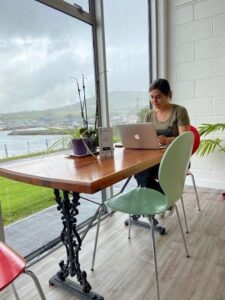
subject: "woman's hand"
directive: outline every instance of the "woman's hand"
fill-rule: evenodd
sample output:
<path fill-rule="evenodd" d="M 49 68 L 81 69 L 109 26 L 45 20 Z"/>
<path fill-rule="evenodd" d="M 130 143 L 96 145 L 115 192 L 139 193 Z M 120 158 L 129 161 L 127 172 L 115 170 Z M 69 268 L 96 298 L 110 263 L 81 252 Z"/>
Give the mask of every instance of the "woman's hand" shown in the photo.
<path fill-rule="evenodd" d="M 162 145 L 168 145 L 176 138 L 174 137 L 167 137 L 163 135 L 161 135 L 157 137 L 158 141 L 159 144 Z M 179 134 L 181 134 L 190 130 L 190 126 L 189 125 L 187 126 L 179 126 L 178 128 L 179 130 Z"/>
<path fill-rule="evenodd" d="M 167 145 L 167 138 L 163 135 L 162 135 L 158 136 L 157 140 L 158 138 L 158 143 L 161 145 Z"/>
<path fill-rule="evenodd" d="M 167 137 L 163 135 L 161 135 L 157 137 L 158 143 L 161 145 L 169 145 L 174 139 L 174 137 Z"/>

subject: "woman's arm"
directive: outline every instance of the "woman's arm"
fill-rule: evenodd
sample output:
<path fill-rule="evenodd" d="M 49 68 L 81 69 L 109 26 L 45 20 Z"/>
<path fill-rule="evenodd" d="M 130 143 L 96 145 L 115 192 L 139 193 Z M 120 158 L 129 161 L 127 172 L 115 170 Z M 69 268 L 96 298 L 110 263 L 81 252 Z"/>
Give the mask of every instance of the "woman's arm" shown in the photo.
<path fill-rule="evenodd" d="M 164 135 L 160 135 L 159 137 L 158 135 L 158 141 L 160 145 L 168 145 L 176 138 L 174 137 L 165 137 Z M 185 132 L 190 131 L 190 126 L 188 125 L 186 126 L 178 126 L 179 135 Z"/>
<path fill-rule="evenodd" d="M 179 135 L 185 132 L 190 131 L 190 120 L 186 108 L 182 107 L 183 106 L 178 106 L 178 110 L 176 116 L 177 120 L 177 124 Z M 174 137 L 167 137 L 163 135 L 159 135 L 161 136 L 158 136 L 158 140 L 159 144 L 164 145 L 168 145 L 176 138 Z"/>
<path fill-rule="evenodd" d="M 182 124 L 182 126 L 178 126 L 179 135 L 185 132 L 190 131 L 190 125 L 183 126 Z"/>

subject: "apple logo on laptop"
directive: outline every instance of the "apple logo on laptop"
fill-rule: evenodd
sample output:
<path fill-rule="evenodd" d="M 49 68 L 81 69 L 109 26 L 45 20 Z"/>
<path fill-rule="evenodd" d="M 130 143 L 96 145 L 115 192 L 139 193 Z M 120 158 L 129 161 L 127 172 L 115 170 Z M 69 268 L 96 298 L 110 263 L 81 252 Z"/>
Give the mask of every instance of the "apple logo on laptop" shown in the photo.
<path fill-rule="evenodd" d="M 136 140 L 140 140 L 140 135 L 139 134 L 135 134 L 134 137 Z"/>

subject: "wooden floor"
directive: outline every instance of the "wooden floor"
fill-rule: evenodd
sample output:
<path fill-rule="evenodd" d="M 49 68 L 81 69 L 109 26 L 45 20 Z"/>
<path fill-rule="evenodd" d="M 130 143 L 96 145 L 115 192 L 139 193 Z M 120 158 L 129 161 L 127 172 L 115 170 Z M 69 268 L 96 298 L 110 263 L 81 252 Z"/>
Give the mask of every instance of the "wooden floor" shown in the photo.
<path fill-rule="evenodd" d="M 202 208 L 202 212 L 198 212 L 194 194 L 191 188 L 186 188 L 184 196 L 186 210 L 189 223 L 190 233 L 186 236 L 191 258 L 186 258 L 175 212 L 172 216 L 159 220 L 167 228 L 168 236 L 156 235 L 161 296 L 161 300 L 225 300 L 225 201 L 222 200 L 221 191 L 202 189 L 198 188 Z M 105 219 L 101 224 L 99 244 L 96 261 L 96 268 L 94 272 L 90 270 L 95 228 L 89 232 L 82 246 L 81 265 L 88 273 L 88 278 L 94 290 L 109 300 L 141 300 L 147 299 L 152 300 L 156 299 L 156 291 L 154 267 L 149 230 L 132 226 L 132 238 L 130 242 L 127 238 L 127 229 L 124 225 L 125 215 L 116 212 L 112 217 Z M 48 300 L 65 300 L 76 299 L 75 297 L 59 288 L 48 285 L 48 280 L 58 269 L 57 265 L 64 255 L 64 248 L 63 246 L 30 268 L 38 275 Z M 31 281 L 25 275 L 16 280 L 16 286 L 23 286 L 18 290 L 23 299 L 31 300 L 39 299 Z M 0 294 L 0 300 L 6 300 L 14 299 L 9 288 Z"/>

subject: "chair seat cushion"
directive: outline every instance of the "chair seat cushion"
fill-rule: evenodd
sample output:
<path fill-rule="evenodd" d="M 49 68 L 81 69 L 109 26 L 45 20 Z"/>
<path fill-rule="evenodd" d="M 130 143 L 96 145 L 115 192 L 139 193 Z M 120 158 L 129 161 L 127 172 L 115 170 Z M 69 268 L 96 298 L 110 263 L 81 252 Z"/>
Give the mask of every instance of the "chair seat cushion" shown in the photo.
<path fill-rule="evenodd" d="M 152 189 L 139 187 L 117 195 L 106 201 L 106 205 L 111 208 L 118 211 L 129 214 L 146 215 L 152 215 L 164 212 L 168 207 L 168 203 L 167 199 L 164 194 Z"/>
<path fill-rule="evenodd" d="M 16 253 L 9 247 L 4 243 L 0 241 L 0 291 L 2 290 L 24 271 L 25 267 L 25 262 L 23 258 L 21 257 Z"/>

